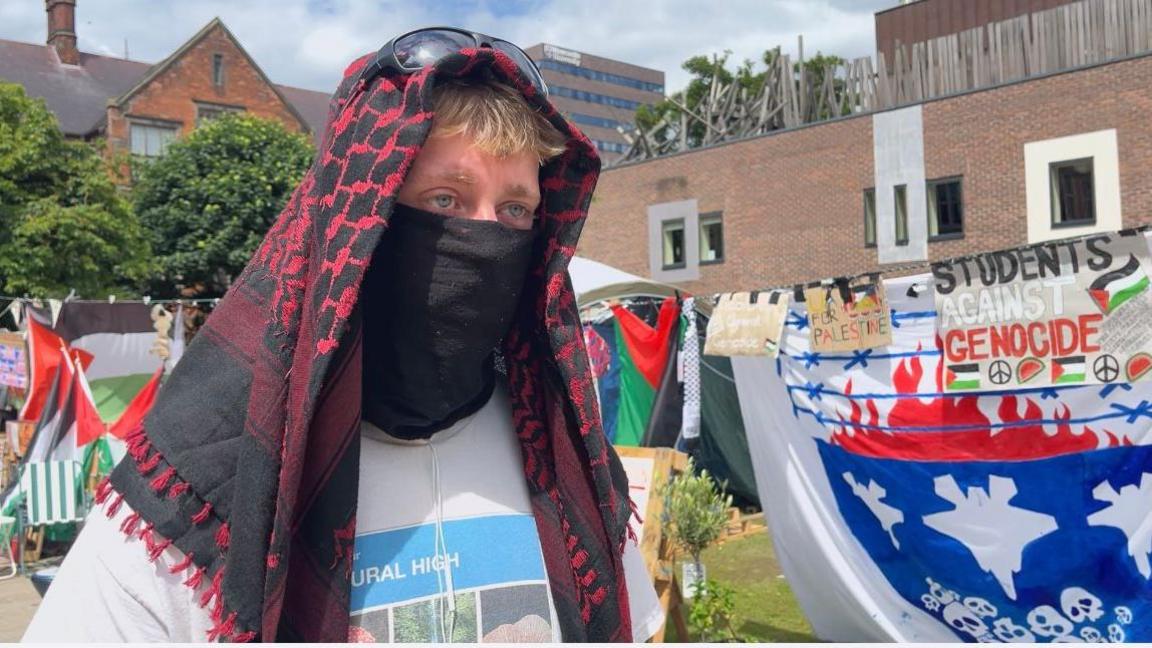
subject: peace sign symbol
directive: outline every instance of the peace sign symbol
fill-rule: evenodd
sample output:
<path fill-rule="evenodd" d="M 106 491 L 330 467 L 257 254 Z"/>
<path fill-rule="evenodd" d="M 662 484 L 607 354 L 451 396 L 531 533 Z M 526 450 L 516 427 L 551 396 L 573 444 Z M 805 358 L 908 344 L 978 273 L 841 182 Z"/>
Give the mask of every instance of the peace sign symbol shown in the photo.
<path fill-rule="evenodd" d="M 997 360 L 990 364 L 988 375 L 991 382 L 997 385 L 1003 385 L 1008 383 L 1012 375 L 1012 371 L 1009 363 L 1003 360 Z"/>
<path fill-rule="evenodd" d="M 1102 354 L 1096 358 L 1093 364 L 1093 370 L 1095 375 L 1098 380 L 1104 383 L 1110 383 L 1118 378 L 1120 370 L 1119 363 L 1113 355 L 1107 354 Z"/>

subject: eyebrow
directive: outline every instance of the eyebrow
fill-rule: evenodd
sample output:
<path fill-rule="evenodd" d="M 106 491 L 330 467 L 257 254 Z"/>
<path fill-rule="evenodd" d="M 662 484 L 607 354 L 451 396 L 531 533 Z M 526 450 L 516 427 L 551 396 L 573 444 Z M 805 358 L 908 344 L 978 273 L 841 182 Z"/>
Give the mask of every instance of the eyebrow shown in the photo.
<path fill-rule="evenodd" d="M 450 169 L 436 175 L 436 180 L 452 183 L 458 183 L 468 185 L 473 185 L 477 183 L 476 178 L 467 172 L 461 169 Z M 508 187 L 506 192 L 511 196 L 521 198 L 539 198 L 540 194 L 538 190 L 534 191 L 522 184 L 516 184 Z"/>

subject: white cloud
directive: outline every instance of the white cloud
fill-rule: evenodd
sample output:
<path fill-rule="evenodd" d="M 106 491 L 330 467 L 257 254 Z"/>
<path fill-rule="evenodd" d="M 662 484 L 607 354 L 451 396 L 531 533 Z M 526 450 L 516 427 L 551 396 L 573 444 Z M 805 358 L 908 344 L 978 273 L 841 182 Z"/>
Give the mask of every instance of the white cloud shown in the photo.
<path fill-rule="evenodd" d="M 77 27 L 81 50 L 123 56 L 125 39 L 132 59 L 154 62 L 162 59 L 214 17 L 219 15 L 270 77 L 277 82 L 322 90 L 333 89 L 345 65 L 358 55 L 375 49 L 401 32 L 426 25 L 453 24 L 504 37 L 525 47 L 542 41 L 665 71 L 669 90 L 680 89 L 688 80 L 680 65 L 687 57 L 732 51 L 732 60 L 759 59 L 762 51 L 778 45 L 794 55 L 798 34 L 803 34 L 806 55 L 821 51 L 854 58 L 873 52 L 873 11 L 895 5 L 895 0 L 726 0 L 710 4 L 695 0 L 634 0 L 627 2 L 548 0 L 437 0 L 417 2 L 390 0 L 206 0 L 78 0 Z M 42 43 L 46 35 L 44 4 L 35 0 L 10 0 L 0 4 L 0 38 Z"/>

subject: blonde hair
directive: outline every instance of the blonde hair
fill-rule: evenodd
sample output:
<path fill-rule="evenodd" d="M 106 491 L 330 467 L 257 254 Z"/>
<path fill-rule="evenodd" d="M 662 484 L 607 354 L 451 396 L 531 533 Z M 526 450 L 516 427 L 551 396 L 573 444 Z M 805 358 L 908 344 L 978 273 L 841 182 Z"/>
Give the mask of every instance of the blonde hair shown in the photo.
<path fill-rule="evenodd" d="M 567 138 L 530 105 L 518 91 L 506 85 L 492 81 L 468 83 L 454 80 L 444 82 L 435 88 L 432 95 L 434 111 L 433 136 L 449 136 L 464 134 L 474 139 L 477 147 L 498 158 L 527 151 L 536 152 L 541 164 L 565 151 Z"/>

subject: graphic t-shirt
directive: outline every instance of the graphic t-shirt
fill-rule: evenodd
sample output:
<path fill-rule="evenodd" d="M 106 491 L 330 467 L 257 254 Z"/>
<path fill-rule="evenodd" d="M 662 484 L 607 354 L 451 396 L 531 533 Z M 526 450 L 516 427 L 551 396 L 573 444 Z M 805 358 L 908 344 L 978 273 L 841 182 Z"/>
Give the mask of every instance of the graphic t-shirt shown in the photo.
<path fill-rule="evenodd" d="M 382 432 L 366 426 L 363 437 L 349 641 L 408 642 L 436 641 L 449 636 L 455 641 L 544 642 L 560 639 L 510 413 L 507 394 L 498 390 L 489 404 L 472 417 L 435 436 L 431 444 L 407 445 L 381 441 Z M 198 604 L 203 592 L 183 585 L 191 570 L 172 570 L 185 559 L 177 549 L 169 548 L 154 562 L 149 562 L 143 541 L 136 535 L 128 537 L 118 529 L 131 511 L 125 504 L 110 520 L 100 506 L 92 511 L 24 635 L 23 642 L 143 643 L 204 641 L 213 624 L 209 611 Z M 635 641 L 645 641 L 663 624 L 663 613 L 638 550 L 627 541 L 624 560 Z"/>
<path fill-rule="evenodd" d="M 373 642 L 546 642 L 561 640 L 542 554 L 506 393 L 498 388 L 489 403 L 477 413 L 426 441 L 398 441 L 365 422 L 362 433 L 360 493 L 352 579 L 350 640 Z M 663 614 L 637 549 L 628 541 L 624 559 L 636 641 L 650 637 L 663 621 Z M 396 493 L 395 497 L 381 498 L 377 493 Z"/>

